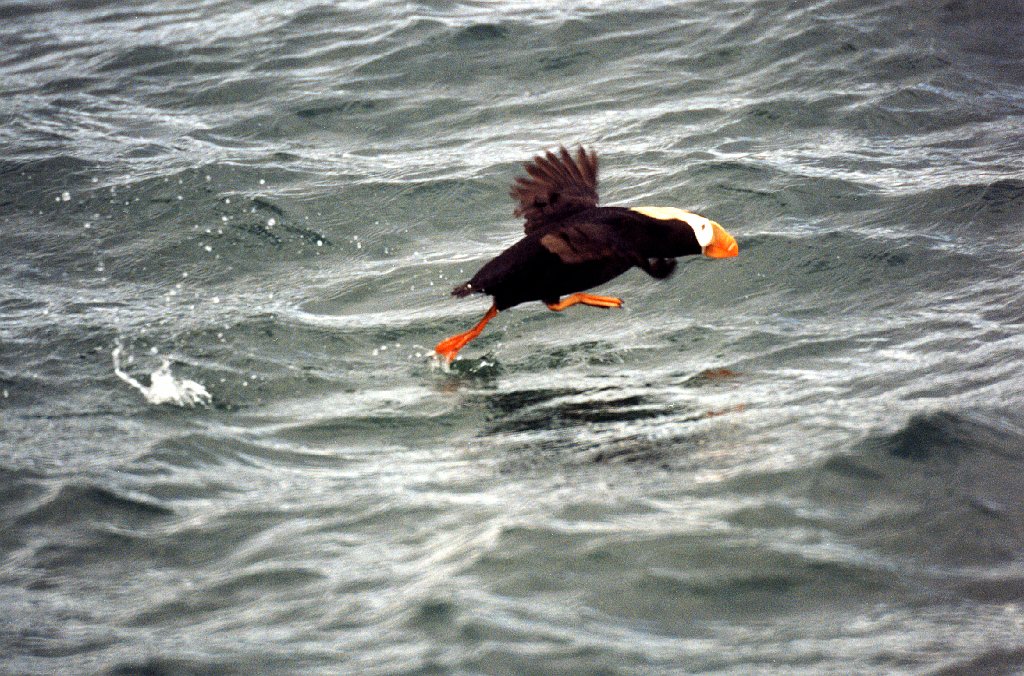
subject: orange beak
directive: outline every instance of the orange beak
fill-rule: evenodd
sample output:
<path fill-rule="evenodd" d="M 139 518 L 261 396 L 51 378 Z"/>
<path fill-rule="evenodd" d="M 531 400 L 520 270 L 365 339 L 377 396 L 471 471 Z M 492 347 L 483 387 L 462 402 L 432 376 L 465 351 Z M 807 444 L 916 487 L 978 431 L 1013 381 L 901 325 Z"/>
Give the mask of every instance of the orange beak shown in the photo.
<path fill-rule="evenodd" d="M 738 255 L 738 245 L 734 237 L 730 234 L 716 222 L 712 222 L 713 234 L 711 242 L 703 248 L 703 254 L 708 257 L 713 258 L 723 258 L 734 257 Z"/>

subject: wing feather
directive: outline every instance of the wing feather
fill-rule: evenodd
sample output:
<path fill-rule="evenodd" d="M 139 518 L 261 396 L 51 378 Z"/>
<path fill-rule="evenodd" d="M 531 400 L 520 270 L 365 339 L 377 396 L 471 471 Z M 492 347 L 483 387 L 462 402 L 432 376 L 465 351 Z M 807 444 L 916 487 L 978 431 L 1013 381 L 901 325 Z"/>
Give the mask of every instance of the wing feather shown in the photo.
<path fill-rule="evenodd" d="M 515 215 L 525 217 L 524 231 L 528 234 L 545 226 L 598 205 L 597 181 L 598 177 L 598 161 L 596 153 L 579 146 L 575 159 L 565 147 L 560 147 L 557 153 L 550 151 L 538 155 L 523 166 L 528 176 L 517 176 L 509 194 L 516 200 Z"/>
<path fill-rule="evenodd" d="M 630 242 L 624 240 L 602 224 L 594 222 L 582 221 L 565 227 L 554 229 L 540 237 L 540 244 L 551 253 L 556 255 L 566 265 L 576 265 L 604 261 L 620 260 L 639 265 L 646 261 L 635 249 Z"/>

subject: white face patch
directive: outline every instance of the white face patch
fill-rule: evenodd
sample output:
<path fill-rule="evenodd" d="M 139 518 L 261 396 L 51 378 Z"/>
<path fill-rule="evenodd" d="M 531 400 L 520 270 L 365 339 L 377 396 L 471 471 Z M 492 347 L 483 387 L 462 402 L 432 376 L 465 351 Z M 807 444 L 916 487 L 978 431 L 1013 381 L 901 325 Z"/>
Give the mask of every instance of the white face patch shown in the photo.
<path fill-rule="evenodd" d="M 702 247 L 708 246 L 713 238 L 713 228 L 710 220 L 697 214 L 673 207 L 635 207 L 631 210 L 659 220 L 677 220 L 687 223 L 694 231 L 698 244 Z"/>

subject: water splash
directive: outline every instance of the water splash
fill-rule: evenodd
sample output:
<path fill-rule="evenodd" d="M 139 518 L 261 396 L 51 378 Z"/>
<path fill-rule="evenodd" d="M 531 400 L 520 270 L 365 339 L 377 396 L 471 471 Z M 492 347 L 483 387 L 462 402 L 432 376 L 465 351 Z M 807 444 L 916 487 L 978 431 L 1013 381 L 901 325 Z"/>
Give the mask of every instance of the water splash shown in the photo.
<path fill-rule="evenodd" d="M 192 380 L 175 378 L 170 369 L 170 360 L 164 359 L 160 367 L 150 375 L 151 384 L 147 387 L 120 369 L 120 355 L 123 347 L 118 344 L 112 352 L 114 371 L 119 378 L 141 392 L 147 401 L 152 404 L 172 404 L 183 407 L 207 406 L 211 403 L 212 397 L 203 385 Z"/>

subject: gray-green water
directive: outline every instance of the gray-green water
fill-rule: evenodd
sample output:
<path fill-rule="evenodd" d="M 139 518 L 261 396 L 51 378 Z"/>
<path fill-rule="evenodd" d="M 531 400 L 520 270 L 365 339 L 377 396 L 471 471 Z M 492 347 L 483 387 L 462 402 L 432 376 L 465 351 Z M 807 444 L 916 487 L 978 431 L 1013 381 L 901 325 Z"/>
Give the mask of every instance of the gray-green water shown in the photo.
<path fill-rule="evenodd" d="M 1018 2 L 783 2 L 473 3 L 6 2 L 0 5 L 0 518 L 0 671 L 7 673 L 744 673 L 1003 672 L 1024 669 L 1024 300 L 1024 72 L 1024 7 Z M 732 261 L 689 260 L 665 283 L 634 271 L 601 289 L 626 299 L 623 311 L 576 308 L 557 315 L 534 303 L 502 314 L 447 373 L 426 356 L 439 339 L 469 327 L 487 308 L 485 299 L 452 300 L 447 291 L 520 235 L 506 189 L 522 162 L 541 149 L 580 141 L 601 153 L 604 204 L 667 204 L 706 213 L 736 234 L 742 254 Z M 205 384 L 214 398 L 210 409 L 152 405 L 114 374 L 110 353 L 121 343 L 125 370 L 143 382 L 168 357 L 176 376 Z"/>

